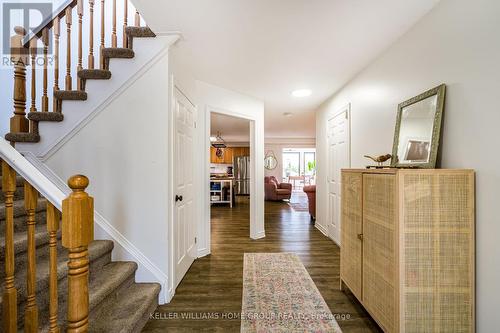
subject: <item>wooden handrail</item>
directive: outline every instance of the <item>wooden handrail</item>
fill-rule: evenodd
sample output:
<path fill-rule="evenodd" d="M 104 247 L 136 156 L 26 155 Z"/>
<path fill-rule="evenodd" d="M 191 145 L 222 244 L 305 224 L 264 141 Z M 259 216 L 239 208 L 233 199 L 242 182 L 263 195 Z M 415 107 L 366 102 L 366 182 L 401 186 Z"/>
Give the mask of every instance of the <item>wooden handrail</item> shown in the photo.
<path fill-rule="evenodd" d="M 24 187 L 27 230 L 27 299 L 24 314 L 24 332 L 37 332 L 39 328 L 36 283 L 36 255 L 35 236 L 36 210 L 39 192 L 36 188 L 42 188 L 41 193 L 56 192 L 55 196 L 48 194 L 47 215 L 47 231 L 49 238 L 49 332 L 55 333 L 60 331 L 57 315 L 58 311 L 57 266 L 57 233 L 59 229 L 59 222 L 62 216 L 62 245 L 68 249 L 68 287 L 67 332 L 88 332 L 89 301 L 88 286 L 89 267 L 88 246 L 94 238 L 94 211 L 93 198 L 88 195 L 85 190 L 89 183 L 88 178 L 81 175 L 73 176 L 68 180 L 68 184 L 72 191 L 67 197 L 35 169 L 25 181 Z M 14 222 L 14 194 L 16 190 L 16 176 L 32 171 L 34 167 L 12 147 L 4 140 L 0 138 L 0 158 L 2 158 L 2 187 L 5 197 L 5 270 L 3 301 L 3 326 L 0 330 L 7 333 L 17 332 L 17 290 L 14 283 L 15 279 Z"/>
<path fill-rule="evenodd" d="M 52 16 L 48 17 L 42 21 L 42 23 L 23 40 L 23 45 L 28 46 L 30 42 L 33 38 L 41 38 L 43 33 L 44 28 L 49 30 L 53 27 L 54 21 L 57 18 L 62 19 L 65 15 L 67 8 L 74 8 L 77 4 L 77 0 L 67 0 L 61 4 L 58 9 L 53 12 Z"/>

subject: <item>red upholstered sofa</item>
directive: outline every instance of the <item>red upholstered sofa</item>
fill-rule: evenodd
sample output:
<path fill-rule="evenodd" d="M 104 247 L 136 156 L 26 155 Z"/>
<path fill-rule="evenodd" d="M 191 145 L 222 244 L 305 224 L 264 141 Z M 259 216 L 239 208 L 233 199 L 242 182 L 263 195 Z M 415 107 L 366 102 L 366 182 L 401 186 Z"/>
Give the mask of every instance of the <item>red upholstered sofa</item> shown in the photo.
<path fill-rule="evenodd" d="M 284 183 L 279 183 L 275 177 L 271 176 L 272 177 L 265 177 L 264 181 L 265 193 L 265 200 L 272 201 L 279 201 L 285 199 L 290 199 L 292 192 L 292 184 Z"/>
<path fill-rule="evenodd" d="M 311 217 L 314 221 L 316 217 L 316 185 L 312 185 L 308 186 L 304 186 L 303 191 L 308 195 L 309 212 L 311 216 Z"/>

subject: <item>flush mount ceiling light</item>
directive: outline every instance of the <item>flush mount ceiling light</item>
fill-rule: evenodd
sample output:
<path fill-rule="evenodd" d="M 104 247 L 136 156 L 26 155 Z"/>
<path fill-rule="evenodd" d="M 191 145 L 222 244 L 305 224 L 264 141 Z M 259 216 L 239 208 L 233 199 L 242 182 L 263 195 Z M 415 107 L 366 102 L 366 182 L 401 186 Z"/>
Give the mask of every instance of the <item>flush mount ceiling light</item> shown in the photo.
<path fill-rule="evenodd" d="M 285 112 L 284 111 L 283 116 L 288 117 L 290 117 L 294 114 L 290 112 Z"/>
<path fill-rule="evenodd" d="M 300 89 L 292 91 L 291 95 L 294 97 L 299 98 L 307 97 L 311 95 L 312 93 L 313 92 L 309 89 Z"/>

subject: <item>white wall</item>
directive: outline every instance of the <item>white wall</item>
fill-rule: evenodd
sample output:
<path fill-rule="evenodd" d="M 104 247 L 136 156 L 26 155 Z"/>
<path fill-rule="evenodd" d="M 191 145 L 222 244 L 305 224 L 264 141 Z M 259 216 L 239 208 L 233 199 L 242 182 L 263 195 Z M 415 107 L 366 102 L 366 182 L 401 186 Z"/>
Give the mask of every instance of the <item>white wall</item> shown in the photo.
<path fill-rule="evenodd" d="M 397 104 L 441 83 L 447 83 L 447 92 L 442 147 L 442 168 L 474 168 L 477 172 L 476 252 L 477 266 L 477 332 L 497 332 L 500 321 L 497 311 L 500 305 L 500 286 L 500 260 L 498 244 L 500 229 L 497 206 L 499 194 L 500 174 L 498 170 L 500 159 L 496 147 L 499 141 L 498 128 L 500 121 L 498 94 L 500 90 L 500 45 L 498 41 L 500 30 L 500 2 L 493 0 L 443 0 L 440 4 L 380 57 L 320 107 L 317 113 L 318 193 L 318 212 L 317 223 L 326 226 L 326 171 L 322 168 L 326 163 L 326 117 L 348 103 L 352 103 L 352 167 L 363 167 L 367 162 L 362 156 L 367 153 L 373 155 L 391 152 Z"/>
<path fill-rule="evenodd" d="M 196 162 L 200 167 L 205 164 L 206 168 L 201 167 L 197 169 L 201 173 L 198 175 L 201 186 L 200 214 L 203 218 L 199 219 L 201 225 L 199 230 L 203 230 L 204 237 L 198 238 L 204 243 L 199 245 L 199 255 L 208 254 L 210 247 L 210 208 L 207 194 L 209 190 L 209 170 L 208 165 L 210 158 L 209 142 L 208 138 L 210 131 L 209 124 L 211 111 L 237 116 L 250 120 L 251 142 L 253 134 L 255 138 L 255 145 L 251 146 L 251 158 L 254 162 L 251 167 L 251 178 L 255 180 L 255 186 L 251 192 L 252 197 L 250 218 L 253 222 L 250 226 L 250 235 L 253 239 L 264 237 L 264 190 L 263 186 L 264 172 L 264 103 L 257 99 L 203 82 L 196 80 L 196 96 L 198 107 L 198 121 L 197 130 L 199 151 Z"/>
<path fill-rule="evenodd" d="M 162 283 L 163 287 L 161 301 L 167 298 L 166 291 L 168 273 L 168 230 L 167 225 L 169 216 L 168 185 L 168 149 L 169 139 L 168 122 L 169 102 L 168 97 L 169 87 L 168 56 L 164 55 L 123 93 L 94 118 L 45 162 L 61 179 L 66 179 L 73 174 L 80 173 L 87 175 L 90 179 L 89 193 L 94 196 L 95 208 L 113 228 L 134 247 L 144 255 L 146 261 L 155 268 L 156 275 L 147 270 L 140 261 L 137 277 L 138 281 L 156 281 Z M 138 261 L 128 253 L 115 242 L 114 259 Z M 107 234 L 96 229 L 95 239 L 110 238 Z"/>
<path fill-rule="evenodd" d="M 293 139 L 278 139 L 280 140 L 272 139 L 265 139 L 265 146 L 264 150 L 265 154 L 272 151 L 277 159 L 277 167 L 273 170 L 269 170 L 265 169 L 265 176 L 273 176 L 280 181 L 282 178 L 283 170 L 282 157 L 282 153 L 284 148 L 315 148 L 315 139 L 302 139 L 298 140 L 291 138 Z"/>

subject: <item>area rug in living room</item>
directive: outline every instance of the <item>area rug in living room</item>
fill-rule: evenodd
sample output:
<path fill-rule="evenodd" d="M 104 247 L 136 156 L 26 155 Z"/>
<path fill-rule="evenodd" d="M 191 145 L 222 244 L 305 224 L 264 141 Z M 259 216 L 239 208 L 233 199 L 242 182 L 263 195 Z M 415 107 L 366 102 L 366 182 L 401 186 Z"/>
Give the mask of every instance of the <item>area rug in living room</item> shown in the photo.
<path fill-rule="evenodd" d="M 299 212 L 308 212 L 309 210 L 308 203 L 306 202 L 291 202 L 290 201 L 289 206 L 291 206 L 294 211 Z"/>
<path fill-rule="evenodd" d="M 243 287 L 241 332 L 245 333 L 254 332 L 342 332 L 332 313 L 297 255 L 293 253 L 245 253 L 244 258 Z"/>

